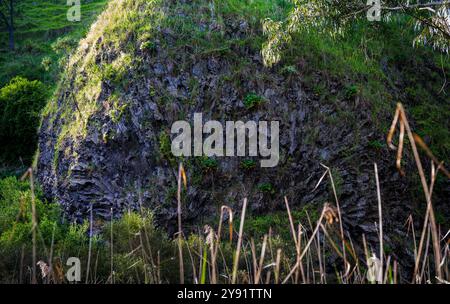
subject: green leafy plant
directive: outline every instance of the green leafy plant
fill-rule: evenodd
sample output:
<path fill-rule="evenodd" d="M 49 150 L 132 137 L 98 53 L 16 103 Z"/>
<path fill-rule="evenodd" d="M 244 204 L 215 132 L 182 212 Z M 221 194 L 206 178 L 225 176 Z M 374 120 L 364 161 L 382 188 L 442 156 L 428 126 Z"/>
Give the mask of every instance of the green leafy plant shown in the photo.
<path fill-rule="evenodd" d="M 344 92 L 345 96 L 346 99 L 350 99 L 355 97 L 358 93 L 359 91 L 359 87 L 356 85 L 350 85 L 346 87 Z"/>
<path fill-rule="evenodd" d="M 373 140 L 371 141 L 370 141 L 368 145 L 372 148 L 378 150 L 382 149 L 382 148 L 386 146 L 380 141 L 378 140 Z"/>
<path fill-rule="evenodd" d="M 263 103 L 265 101 L 263 97 L 258 95 L 255 93 L 250 93 L 246 95 L 244 99 L 244 105 L 247 109 L 251 109 L 256 107 Z"/>
<path fill-rule="evenodd" d="M 0 145 L 8 149 L 3 149 L 0 156 L 8 161 L 17 161 L 20 157 L 26 161 L 30 161 L 36 147 L 37 138 L 37 134 L 36 130 L 40 120 L 40 110 L 44 107 L 48 94 L 47 87 L 39 81 L 31 81 L 21 77 L 17 77 L 11 80 L 9 84 L 0 89 Z"/>
<path fill-rule="evenodd" d="M 146 41 L 141 44 L 140 49 L 145 52 L 152 53 L 156 51 L 156 44 L 152 41 Z"/>
<path fill-rule="evenodd" d="M 174 157 L 171 151 L 171 144 L 170 137 L 167 132 L 163 131 L 161 131 L 159 135 L 159 149 L 161 156 L 165 159 L 169 161 L 173 161 L 174 159 Z"/>
<path fill-rule="evenodd" d="M 244 159 L 246 160 L 242 160 L 240 164 L 241 168 L 242 168 L 246 170 L 248 170 L 252 169 L 256 167 L 256 161 L 255 161 L 251 159 Z"/>
<path fill-rule="evenodd" d="M 292 74 L 292 75 L 294 74 L 298 74 L 298 71 L 296 67 L 294 66 L 296 65 L 285 65 L 281 70 L 282 73 L 285 74 L 289 74 L 287 75 Z"/>
<path fill-rule="evenodd" d="M 49 57 L 47 56 L 43 58 L 41 62 L 41 66 L 43 67 L 46 72 L 48 72 L 50 70 L 52 63 L 52 59 Z"/>
<path fill-rule="evenodd" d="M 274 193 L 275 195 L 275 189 L 271 183 L 265 182 L 264 183 L 260 183 L 258 186 L 258 188 L 261 192 L 273 195 Z"/>
<path fill-rule="evenodd" d="M 212 171 L 216 170 L 218 166 L 218 162 L 216 159 L 208 157 L 201 157 L 200 160 L 200 164 L 201 168 L 205 171 Z"/>
<path fill-rule="evenodd" d="M 66 36 L 65 37 L 61 37 L 57 39 L 54 43 L 52 43 L 51 47 L 55 53 L 66 56 L 67 55 L 71 53 L 76 47 L 78 43 L 77 39 L 73 38 L 75 37 Z"/>

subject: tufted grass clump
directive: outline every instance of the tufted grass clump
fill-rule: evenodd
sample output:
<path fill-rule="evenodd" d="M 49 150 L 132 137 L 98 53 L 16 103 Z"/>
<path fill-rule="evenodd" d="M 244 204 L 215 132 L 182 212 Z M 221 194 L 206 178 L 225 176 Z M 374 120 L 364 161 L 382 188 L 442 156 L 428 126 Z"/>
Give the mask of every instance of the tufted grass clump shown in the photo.
<path fill-rule="evenodd" d="M 255 160 L 249 159 L 245 159 L 240 162 L 240 167 L 245 170 L 250 170 L 255 168 L 257 164 Z"/>
<path fill-rule="evenodd" d="M 203 171 L 213 171 L 217 169 L 219 164 L 217 160 L 213 158 L 204 156 L 199 158 L 199 164 Z"/>
<path fill-rule="evenodd" d="M 271 194 L 275 194 L 275 189 L 271 183 L 267 182 L 263 182 L 263 183 L 258 184 L 258 190 L 264 193 Z"/>
<path fill-rule="evenodd" d="M 246 95 L 244 99 L 244 106 L 248 109 L 252 109 L 257 107 L 262 104 L 265 100 L 263 97 L 255 93 L 250 93 Z"/>

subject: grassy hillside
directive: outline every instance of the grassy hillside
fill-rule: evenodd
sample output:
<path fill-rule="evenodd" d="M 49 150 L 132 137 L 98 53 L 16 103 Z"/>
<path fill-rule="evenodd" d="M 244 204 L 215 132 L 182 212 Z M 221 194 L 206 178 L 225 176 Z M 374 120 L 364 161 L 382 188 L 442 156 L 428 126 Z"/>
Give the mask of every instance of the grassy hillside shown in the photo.
<path fill-rule="evenodd" d="M 450 127 L 449 123 L 450 111 L 449 96 L 450 92 L 447 80 L 450 76 L 450 55 L 434 51 L 428 47 L 413 47 L 413 41 L 417 34 L 413 29 L 414 20 L 407 16 L 399 16 L 388 22 L 369 22 L 363 19 L 353 22 L 342 36 L 332 37 L 313 30 L 299 32 L 293 35 L 291 43 L 282 52 L 282 59 L 277 68 L 284 72 L 302 76 L 304 84 L 323 102 L 332 102 L 345 99 L 363 104 L 367 101 L 373 108 L 373 121 L 380 125 L 380 130 L 386 133 L 388 126 L 380 121 L 380 114 L 393 113 L 396 102 L 402 102 L 415 123 L 415 131 L 426 138 L 436 154 L 443 160 L 448 160 L 450 155 Z M 374 143 L 374 147 L 383 143 Z"/>
<path fill-rule="evenodd" d="M 2 67 L 0 71 L 0 87 L 6 84 L 9 80 L 15 76 L 23 76 L 31 80 L 39 80 L 49 84 L 53 84 L 57 78 L 58 72 L 58 62 L 63 54 L 58 54 L 55 50 L 58 46 L 54 43 L 60 39 L 65 39 L 75 45 L 78 40 L 85 35 L 89 28 L 89 26 L 95 18 L 103 9 L 108 0 L 96 0 L 82 1 L 81 14 L 81 21 L 76 23 L 67 20 L 67 13 L 68 7 L 65 0 L 42 0 L 38 1 L 30 0 L 23 0 L 18 1 L 17 10 L 18 13 L 15 21 L 16 33 L 15 31 L 16 49 L 13 53 L 8 50 L 8 36 L 5 28 L 1 24 L 0 31 L 0 66 Z"/>
<path fill-rule="evenodd" d="M 9 50 L 8 39 L 8 34 L 4 25 L 0 23 L 0 96 L 0 123 L 2 130 L 0 137 L 0 176 L 21 172 L 23 167 L 29 166 L 36 143 L 36 130 L 39 123 L 39 113 L 48 97 L 53 93 L 61 70 L 65 67 L 68 56 L 76 47 L 80 38 L 85 36 L 91 24 L 103 9 L 108 0 L 97 0 L 83 1 L 81 9 L 81 22 L 71 22 L 67 20 L 68 7 L 65 0 L 50 0 L 44 1 L 22 0 L 17 2 L 15 21 L 15 51 Z M 37 85 L 43 84 L 41 93 L 28 91 L 24 88 L 20 92 L 16 90 L 18 81 L 24 84 L 25 88 L 33 86 L 27 85 L 27 81 L 38 81 Z M 22 108 L 26 99 L 29 105 L 27 109 Z M 16 116 L 7 113 L 7 107 Z M 31 101 L 27 96 L 34 96 Z"/>

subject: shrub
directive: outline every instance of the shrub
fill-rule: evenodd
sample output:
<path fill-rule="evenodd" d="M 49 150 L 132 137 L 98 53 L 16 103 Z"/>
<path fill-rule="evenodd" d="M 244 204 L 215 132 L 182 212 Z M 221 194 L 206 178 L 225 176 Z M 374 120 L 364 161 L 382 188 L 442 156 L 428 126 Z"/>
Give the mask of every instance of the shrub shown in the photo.
<path fill-rule="evenodd" d="M 203 171 L 213 171 L 217 169 L 218 167 L 218 162 L 216 159 L 204 156 L 199 159 L 200 165 Z"/>
<path fill-rule="evenodd" d="M 246 170 L 250 170 L 255 168 L 256 166 L 256 161 L 255 161 L 251 159 L 246 159 L 242 161 L 241 161 L 240 165 L 242 169 Z"/>
<path fill-rule="evenodd" d="M 173 164 L 175 163 L 175 159 L 171 151 L 171 144 L 170 137 L 167 132 L 163 131 L 161 131 L 159 135 L 158 142 L 159 140 L 159 151 L 162 159 L 169 161 L 169 163 Z"/>
<path fill-rule="evenodd" d="M 263 97 L 258 95 L 255 93 L 250 93 L 246 95 L 244 99 L 244 105 L 247 109 L 251 109 L 257 107 L 265 101 Z"/>
<path fill-rule="evenodd" d="M 67 37 L 58 38 L 51 46 L 54 52 L 58 54 L 66 56 L 70 54 L 76 47 L 78 43 L 77 39 L 74 38 L 69 36 L 65 36 Z"/>
<path fill-rule="evenodd" d="M 157 48 L 156 44 L 152 41 L 146 41 L 141 44 L 140 49 L 144 52 L 151 53 L 155 52 Z"/>
<path fill-rule="evenodd" d="M 262 183 L 258 185 L 258 188 L 261 192 L 271 194 L 275 194 L 275 190 L 272 184 L 270 183 Z"/>
<path fill-rule="evenodd" d="M 345 98 L 349 99 L 353 98 L 357 95 L 360 90 L 358 86 L 353 84 L 346 87 L 344 92 L 345 94 Z"/>
<path fill-rule="evenodd" d="M 40 117 L 40 111 L 45 104 L 47 97 L 47 87 L 39 81 L 30 81 L 21 77 L 14 77 L 9 84 L 0 89 L 0 146 L 5 147 L 0 152 L 0 157 L 7 161 L 17 161 L 20 157 L 27 162 L 29 162 L 35 150 L 37 139 L 37 129 Z"/>
<path fill-rule="evenodd" d="M 41 65 L 46 72 L 50 71 L 52 63 L 52 59 L 48 56 L 47 56 L 43 58 L 41 62 Z"/>

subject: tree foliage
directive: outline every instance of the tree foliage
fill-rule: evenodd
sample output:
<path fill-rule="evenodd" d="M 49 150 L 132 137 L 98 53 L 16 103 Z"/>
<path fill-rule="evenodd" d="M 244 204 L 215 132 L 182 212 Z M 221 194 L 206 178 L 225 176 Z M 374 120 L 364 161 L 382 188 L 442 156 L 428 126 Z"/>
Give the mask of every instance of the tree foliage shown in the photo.
<path fill-rule="evenodd" d="M 345 35 L 346 30 L 355 20 L 367 18 L 377 1 L 350 0 L 346 1 L 334 0 L 293 0 L 294 6 L 285 21 L 274 21 L 270 19 L 266 19 L 263 24 L 263 29 L 268 39 L 263 46 L 262 54 L 266 65 L 271 66 L 281 59 L 280 53 L 286 43 L 290 42 L 292 34 L 304 30 L 313 30 L 334 36 Z M 388 22 L 397 16 L 411 16 L 415 22 L 415 29 L 419 35 L 413 40 L 414 45 L 429 45 L 438 50 L 448 54 L 450 45 L 450 1 L 432 1 L 422 4 L 410 4 L 410 1 L 387 0 L 379 4 L 380 14 L 383 22 Z"/>
<path fill-rule="evenodd" d="M 0 0 L 0 22 L 3 22 L 8 31 L 9 35 L 9 46 L 10 50 L 14 50 L 15 46 L 14 37 L 14 17 L 16 12 L 15 8 L 16 2 L 19 0 Z"/>
<path fill-rule="evenodd" d="M 20 158 L 25 161 L 29 160 L 34 152 L 37 138 L 37 129 L 40 119 L 40 111 L 45 104 L 47 97 L 47 87 L 39 81 L 30 81 L 21 77 L 16 77 L 11 80 L 9 84 L 0 89 L 0 145 L 2 148 L 0 151 L 0 157 L 9 161 L 16 161 Z"/>

